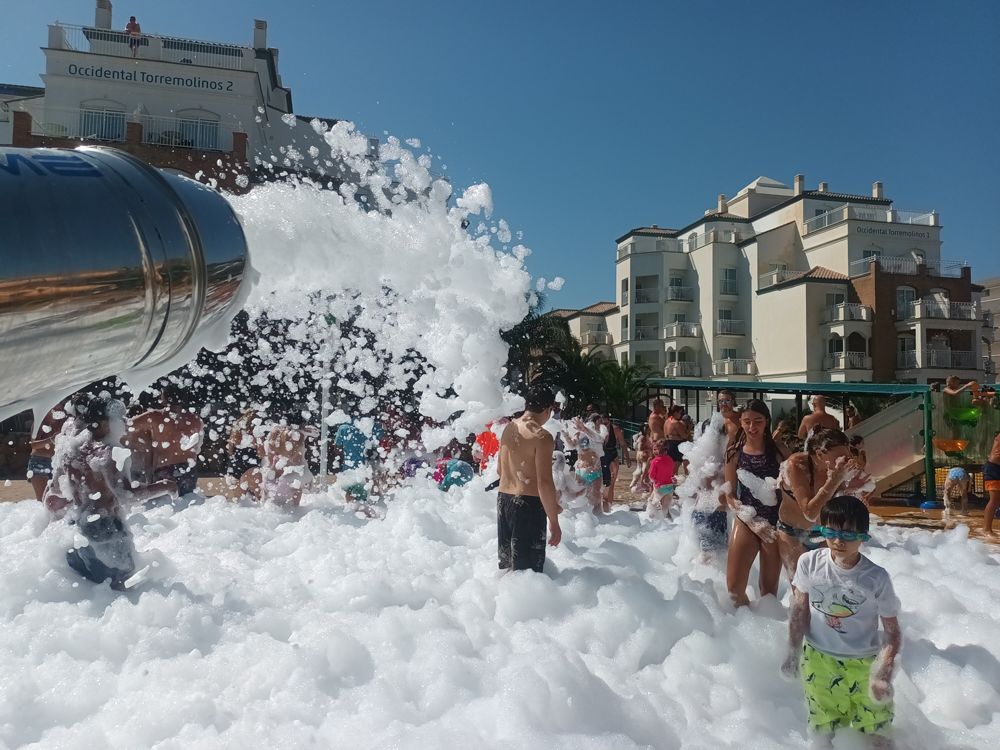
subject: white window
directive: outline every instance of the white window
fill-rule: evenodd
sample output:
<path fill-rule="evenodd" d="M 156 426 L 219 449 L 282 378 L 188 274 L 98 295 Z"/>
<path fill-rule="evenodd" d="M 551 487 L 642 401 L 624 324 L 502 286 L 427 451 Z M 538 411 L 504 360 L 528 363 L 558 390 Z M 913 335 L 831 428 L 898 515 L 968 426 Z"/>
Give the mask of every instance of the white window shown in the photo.
<path fill-rule="evenodd" d="M 628 305 L 629 280 L 624 278 L 621 282 L 621 306 L 623 307 Z"/>
<path fill-rule="evenodd" d="M 688 362 L 688 354 L 687 350 L 682 350 L 678 352 L 676 358 L 677 362 Z"/>
<path fill-rule="evenodd" d="M 621 316 L 621 341 L 628 341 L 628 315 Z"/>
<path fill-rule="evenodd" d="M 675 276 L 673 275 L 669 277 L 669 287 L 684 287 L 684 278 L 681 276 Z"/>
<path fill-rule="evenodd" d="M 898 287 L 896 291 L 896 320 L 902 320 L 907 319 L 910 315 L 912 311 L 912 306 L 916 299 L 916 290 L 909 287 Z"/>
<path fill-rule="evenodd" d="M 828 353 L 831 355 L 842 354 L 844 350 L 844 340 L 840 337 L 834 337 L 828 341 Z"/>
<path fill-rule="evenodd" d="M 683 313 L 673 313 L 673 323 L 682 323 L 686 322 L 686 315 Z"/>
<path fill-rule="evenodd" d="M 726 309 L 720 309 L 718 312 L 718 320 L 732 320 L 732 310 Z"/>
<path fill-rule="evenodd" d="M 827 306 L 831 306 L 843 304 L 845 301 L 845 293 L 826 293 L 826 302 Z"/>
<path fill-rule="evenodd" d="M 722 359 L 725 360 L 737 359 L 737 349 L 733 348 L 722 348 Z"/>
<path fill-rule="evenodd" d="M 105 99 L 83 101 L 81 104 L 79 137 L 87 139 L 107 141 L 125 141 L 126 124 L 125 105 Z"/>
<path fill-rule="evenodd" d="M 621 365 L 624 367 L 628 365 L 628 356 L 627 352 L 622 352 L 621 355 Z"/>
<path fill-rule="evenodd" d="M 916 350 L 916 340 L 915 336 L 909 336 L 906 335 L 897 337 L 898 349 L 899 352 L 910 352 Z"/>
<path fill-rule="evenodd" d="M 787 262 L 769 262 L 770 271 L 786 271 L 788 267 Z"/>
<path fill-rule="evenodd" d="M 875 248 L 871 248 L 863 250 L 863 259 L 874 258 L 880 258 L 882 255 L 882 250 Z"/>

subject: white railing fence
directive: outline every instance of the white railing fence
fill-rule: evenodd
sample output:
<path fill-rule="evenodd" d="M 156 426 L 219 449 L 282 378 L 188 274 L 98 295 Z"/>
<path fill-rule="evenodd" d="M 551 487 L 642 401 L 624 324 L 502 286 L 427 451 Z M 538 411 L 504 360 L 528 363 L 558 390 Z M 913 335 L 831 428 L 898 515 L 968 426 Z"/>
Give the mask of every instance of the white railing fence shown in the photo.
<path fill-rule="evenodd" d="M 931 211 L 896 209 L 891 207 L 848 203 L 837 207 L 805 221 L 804 225 L 806 235 L 849 219 L 886 223 L 897 223 L 930 226 L 938 226 L 938 213 Z"/>
<path fill-rule="evenodd" d="M 926 266 L 928 274 L 932 276 L 952 278 L 961 278 L 963 269 L 969 264 L 965 261 L 936 261 L 932 260 L 920 261 L 911 257 L 894 257 L 878 256 L 858 260 L 850 262 L 850 276 L 854 277 L 867 275 L 870 271 L 870 263 L 876 262 L 884 273 L 907 275 L 919 275 L 918 267 L 922 265 Z"/>
<path fill-rule="evenodd" d="M 659 303 L 659 291 L 657 288 L 649 289 L 644 289 L 636 288 L 634 300 L 635 303 Z"/>
<path fill-rule="evenodd" d="M 901 311 L 901 320 L 922 319 L 920 318 L 972 321 L 978 321 L 977 307 L 976 303 L 963 303 L 932 299 L 922 299 L 908 302 Z"/>
<path fill-rule="evenodd" d="M 65 49 L 93 54 L 131 58 L 135 47 L 137 59 L 180 63 L 235 70 L 252 69 L 254 54 L 252 48 L 143 33 L 138 39 L 132 40 L 125 31 L 57 23 L 49 26 L 49 47 L 53 49 Z M 244 65 L 245 57 L 248 62 Z"/>
<path fill-rule="evenodd" d="M 716 321 L 716 334 L 721 335 L 745 335 L 746 328 L 744 320 L 726 319 L 720 319 Z"/>
<path fill-rule="evenodd" d="M 713 362 L 716 376 L 733 375 L 753 375 L 756 371 L 754 360 L 740 359 L 724 359 Z"/>
<path fill-rule="evenodd" d="M 827 323 L 853 321 L 872 322 L 873 318 L 871 309 L 867 306 L 855 303 L 842 303 L 824 308 L 823 317 L 823 322 Z"/>
<path fill-rule="evenodd" d="M 700 324 L 688 322 L 676 322 L 665 326 L 664 331 L 665 338 L 701 338 L 701 328 Z"/>
<path fill-rule="evenodd" d="M 977 370 L 980 365 L 979 358 L 976 352 L 941 349 L 930 349 L 924 350 L 922 357 L 918 357 L 916 351 L 897 352 L 897 370 L 907 370 L 929 368 L 959 370 Z"/>
<path fill-rule="evenodd" d="M 862 352 L 842 352 L 828 355 L 824 358 L 824 370 L 836 370 L 851 369 L 872 370 L 872 365 L 871 358 Z"/>
<path fill-rule="evenodd" d="M 700 366 L 692 362 L 676 362 L 667 364 L 665 370 L 666 377 L 680 378 L 701 377 L 701 370 Z"/>
<path fill-rule="evenodd" d="M 807 272 L 803 271 L 775 270 L 759 276 L 758 285 L 758 289 L 764 289 L 791 280 L 797 279 L 805 276 Z"/>
<path fill-rule="evenodd" d="M 693 301 L 693 288 L 685 286 L 671 286 L 667 288 L 667 301 Z"/>
<path fill-rule="evenodd" d="M 658 326 L 644 326 L 636 325 L 634 331 L 634 340 L 655 340 L 659 338 L 660 330 Z"/>

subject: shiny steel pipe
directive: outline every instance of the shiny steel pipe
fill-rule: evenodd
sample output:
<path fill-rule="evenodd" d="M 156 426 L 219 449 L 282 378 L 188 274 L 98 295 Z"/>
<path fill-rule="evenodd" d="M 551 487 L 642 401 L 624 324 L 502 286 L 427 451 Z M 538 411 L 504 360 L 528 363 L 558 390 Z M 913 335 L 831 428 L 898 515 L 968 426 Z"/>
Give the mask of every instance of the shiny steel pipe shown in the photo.
<path fill-rule="evenodd" d="M 203 330 L 235 313 L 249 259 L 245 236 L 236 214 L 222 196 L 198 182 L 153 167 L 124 152 L 102 147 L 84 147 L 74 150 L 0 148 L 0 418 L 16 412 L 55 391 L 66 392 L 132 368 L 151 369 L 168 362 Z"/>

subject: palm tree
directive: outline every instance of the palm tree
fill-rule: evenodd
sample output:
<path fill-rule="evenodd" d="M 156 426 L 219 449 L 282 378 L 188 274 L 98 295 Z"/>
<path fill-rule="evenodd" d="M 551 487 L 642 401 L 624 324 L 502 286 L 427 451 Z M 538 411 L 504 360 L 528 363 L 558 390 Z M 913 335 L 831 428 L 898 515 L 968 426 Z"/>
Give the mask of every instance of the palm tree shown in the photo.
<path fill-rule="evenodd" d="M 501 332 L 501 337 L 509 346 L 506 375 L 504 381 L 512 390 L 522 395 L 526 393 L 528 385 L 537 377 L 542 363 L 553 359 L 561 359 L 564 354 L 573 350 L 575 342 L 566 321 L 558 316 L 540 314 L 545 299 L 541 294 L 537 298 L 522 321 L 507 331 Z"/>
<path fill-rule="evenodd" d="M 629 419 L 633 417 L 635 407 L 644 400 L 648 377 L 651 373 L 651 368 L 645 364 L 626 364 L 622 365 L 615 361 L 608 361 L 603 363 L 600 374 L 602 398 L 607 410 L 614 418 Z"/>
<path fill-rule="evenodd" d="M 581 345 L 572 337 L 565 348 L 539 360 L 536 377 L 532 382 L 541 383 L 562 391 L 567 398 L 565 412 L 571 416 L 582 414 L 588 404 L 601 402 L 602 398 L 602 371 L 605 363 L 593 353 L 583 354 Z"/>

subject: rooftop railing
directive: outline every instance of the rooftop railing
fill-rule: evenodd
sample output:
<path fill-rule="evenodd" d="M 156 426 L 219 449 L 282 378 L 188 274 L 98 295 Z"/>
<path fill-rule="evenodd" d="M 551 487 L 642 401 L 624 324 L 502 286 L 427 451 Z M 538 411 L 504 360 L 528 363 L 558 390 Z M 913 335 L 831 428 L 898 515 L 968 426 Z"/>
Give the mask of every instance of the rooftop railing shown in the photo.
<path fill-rule="evenodd" d="M 939 215 L 933 211 L 906 210 L 889 207 L 847 203 L 810 219 L 804 222 L 805 234 L 810 234 L 849 219 L 886 223 L 893 223 L 932 226 L 939 226 Z"/>
<path fill-rule="evenodd" d="M 873 318 L 871 308 L 864 305 L 853 303 L 842 303 L 824 308 L 823 315 L 823 323 L 831 323 L 851 321 L 872 322 Z"/>
<path fill-rule="evenodd" d="M 966 261 L 952 261 L 918 260 L 911 257 L 901 257 L 874 256 L 850 262 L 850 274 L 852 278 L 867 275 L 870 271 L 870 264 L 874 261 L 878 263 L 881 270 L 885 273 L 904 275 L 918 275 L 920 265 L 926 266 L 928 275 L 933 276 L 951 278 L 961 278 L 963 269 L 968 265 Z"/>
<path fill-rule="evenodd" d="M 137 59 L 180 63 L 236 70 L 244 69 L 244 57 L 252 61 L 254 55 L 253 48 L 247 47 L 185 39 L 143 33 L 136 39 L 131 38 L 125 31 L 57 23 L 49 26 L 49 49 L 67 49 L 67 50 L 120 57 L 131 57 L 134 46 Z"/>
<path fill-rule="evenodd" d="M 807 271 L 794 271 L 779 269 L 759 276 L 758 289 L 764 289 L 791 280 L 797 279 L 806 275 Z"/>
<path fill-rule="evenodd" d="M 733 244 L 738 243 L 755 236 L 755 232 L 752 227 L 749 226 L 735 230 L 729 229 L 713 230 L 707 231 L 702 234 L 689 237 L 685 240 L 688 252 L 692 251 L 712 243 L 720 243 Z"/>

